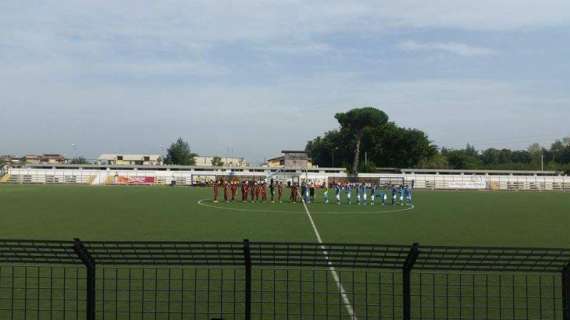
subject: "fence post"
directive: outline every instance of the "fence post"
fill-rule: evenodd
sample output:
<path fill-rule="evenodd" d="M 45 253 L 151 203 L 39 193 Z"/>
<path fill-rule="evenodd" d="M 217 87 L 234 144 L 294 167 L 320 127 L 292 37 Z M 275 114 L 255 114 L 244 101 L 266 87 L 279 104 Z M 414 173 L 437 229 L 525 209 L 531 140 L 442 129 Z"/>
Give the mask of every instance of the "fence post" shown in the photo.
<path fill-rule="evenodd" d="M 562 319 L 566 320 L 570 320 L 570 264 L 568 264 L 562 271 L 562 313 L 563 311 Z"/>
<path fill-rule="evenodd" d="M 251 307 L 252 285 L 252 263 L 251 258 L 250 243 L 248 239 L 245 239 L 243 242 L 244 257 L 245 275 L 245 320 L 251 320 Z"/>
<path fill-rule="evenodd" d="M 86 288 L 87 292 L 86 297 L 86 320 L 95 320 L 96 311 L 95 282 L 95 262 L 84 245 L 83 244 L 80 239 L 76 238 L 74 240 L 74 251 L 85 266 L 87 270 Z"/>
<path fill-rule="evenodd" d="M 419 255 L 419 243 L 414 243 L 411 248 L 403 267 L 403 320 L 411 320 L 411 272 L 414 265 Z"/>

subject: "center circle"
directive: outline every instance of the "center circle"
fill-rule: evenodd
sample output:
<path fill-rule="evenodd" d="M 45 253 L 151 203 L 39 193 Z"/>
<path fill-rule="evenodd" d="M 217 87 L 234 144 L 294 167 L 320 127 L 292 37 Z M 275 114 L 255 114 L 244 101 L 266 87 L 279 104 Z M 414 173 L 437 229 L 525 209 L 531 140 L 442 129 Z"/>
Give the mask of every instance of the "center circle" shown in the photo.
<path fill-rule="evenodd" d="M 224 202 L 215 203 L 211 200 L 203 199 L 197 202 L 198 205 L 206 207 L 224 210 L 247 213 L 271 213 L 294 214 L 305 214 L 305 213 L 301 204 L 283 203 L 278 205 L 284 205 L 299 206 L 299 211 L 270 209 L 260 209 L 240 208 L 227 206 L 223 206 Z M 395 209 L 383 209 L 375 211 L 329 211 L 323 212 L 315 211 L 311 211 L 311 215 L 373 215 L 389 213 L 400 213 L 410 211 L 416 208 L 414 205 L 405 207 L 395 206 L 385 206 L 377 205 L 373 207 L 384 208 L 397 208 Z M 337 204 L 330 204 L 331 209 L 337 206 Z M 311 205 L 307 206 L 310 210 Z M 340 205 L 345 207 L 347 205 Z M 238 205 L 242 203 L 238 203 Z"/>

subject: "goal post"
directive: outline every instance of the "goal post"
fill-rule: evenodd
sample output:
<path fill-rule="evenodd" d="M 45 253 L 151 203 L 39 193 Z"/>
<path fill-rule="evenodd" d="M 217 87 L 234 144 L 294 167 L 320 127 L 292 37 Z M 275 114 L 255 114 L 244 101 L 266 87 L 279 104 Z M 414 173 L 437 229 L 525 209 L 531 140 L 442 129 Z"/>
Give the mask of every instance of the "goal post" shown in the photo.
<path fill-rule="evenodd" d="M 318 187 L 325 185 L 328 185 L 329 180 L 328 176 L 324 175 L 312 174 L 306 171 L 300 171 L 288 169 L 280 169 L 282 170 L 275 171 L 271 173 L 266 176 L 267 181 L 271 181 L 282 182 L 287 185 L 291 185 L 294 184 L 298 185 L 307 184 L 314 185 Z"/>
<path fill-rule="evenodd" d="M 269 182 L 273 180 L 275 182 L 281 182 L 286 185 L 296 184 L 300 184 L 301 180 L 301 174 L 300 174 L 296 172 L 292 172 L 282 169 L 280 169 L 267 175 L 265 179 Z"/>
<path fill-rule="evenodd" d="M 379 177 L 378 181 L 378 185 L 385 188 L 393 186 L 403 186 L 408 185 L 412 186 L 413 185 L 413 181 L 407 181 L 404 177 L 398 176 L 386 176 L 382 177 Z"/>

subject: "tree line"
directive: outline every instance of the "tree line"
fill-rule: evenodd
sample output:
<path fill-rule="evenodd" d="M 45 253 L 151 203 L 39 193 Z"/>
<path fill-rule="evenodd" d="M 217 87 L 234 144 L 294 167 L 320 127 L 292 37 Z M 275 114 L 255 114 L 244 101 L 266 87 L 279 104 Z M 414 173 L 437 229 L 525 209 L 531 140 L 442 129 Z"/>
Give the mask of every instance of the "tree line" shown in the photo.
<path fill-rule="evenodd" d="M 547 148 L 534 143 L 524 150 L 518 150 L 489 148 L 484 150 L 478 150 L 468 143 L 465 148 L 456 149 L 436 146 L 422 130 L 402 127 L 391 121 L 386 113 L 374 107 L 354 108 L 344 113 L 337 113 L 335 117 L 340 127 L 329 131 L 307 142 L 305 150 L 315 164 L 322 167 L 345 167 L 352 173 L 365 172 L 373 172 L 381 168 L 465 169 L 510 170 L 549 170 L 570 172 L 570 137 L 557 140 Z M 194 165 L 197 154 L 192 152 L 187 142 L 179 138 L 168 148 L 164 163 L 171 165 Z M 211 160 L 211 166 L 224 166 L 221 157 L 217 156 Z"/>
<path fill-rule="evenodd" d="M 196 165 L 195 157 L 199 155 L 192 152 L 189 145 L 186 141 L 179 137 L 175 142 L 171 144 L 164 159 L 164 163 L 168 165 Z M 220 167 L 225 165 L 220 156 L 214 156 L 211 161 L 211 165 Z"/>
<path fill-rule="evenodd" d="M 345 113 L 337 113 L 335 117 L 339 123 L 339 128 L 328 131 L 308 142 L 305 149 L 316 165 L 327 167 L 344 167 L 353 173 L 362 172 L 372 172 L 380 168 L 467 169 L 508 170 L 552 170 L 570 172 L 570 137 L 555 141 L 550 147 L 544 147 L 535 143 L 525 150 L 516 150 L 491 148 L 477 151 L 474 146 L 467 144 L 466 148 L 456 149 L 436 146 L 422 130 L 400 127 L 390 119 L 386 113 L 373 107 L 355 108 Z"/>
<path fill-rule="evenodd" d="M 486 169 L 509 170 L 545 170 L 562 171 L 570 174 L 570 138 L 565 138 L 554 141 L 549 147 L 543 147 L 536 143 L 532 144 L 526 150 L 513 150 L 506 148 L 499 149 L 493 148 L 478 151 L 472 146 L 468 144 L 465 148 L 455 150 L 446 148 L 442 148 L 440 152 L 441 156 L 444 160 L 443 165 L 447 165 L 448 168 L 461 169 Z"/>

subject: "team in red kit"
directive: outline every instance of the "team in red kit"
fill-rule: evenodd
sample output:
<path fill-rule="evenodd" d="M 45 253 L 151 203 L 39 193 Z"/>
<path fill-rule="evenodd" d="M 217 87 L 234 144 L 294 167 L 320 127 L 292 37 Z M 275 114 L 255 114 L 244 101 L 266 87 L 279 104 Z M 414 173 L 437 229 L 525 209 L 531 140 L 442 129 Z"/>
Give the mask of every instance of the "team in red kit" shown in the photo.
<path fill-rule="evenodd" d="M 220 192 L 223 192 L 223 201 L 228 202 L 238 201 L 238 189 L 240 193 L 242 202 L 263 202 L 267 201 L 276 202 L 282 202 L 284 185 L 283 182 L 277 182 L 271 181 L 269 184 L 264 181 L 246 180 L 242 181 L 236 180 L 216 180 L 213 185 L 213 202 L 218 203 L 221 196 Z M 297 202 L 298 198 L 297 193 L 298 191 L 294 184 L 291 188 L 291 201 Z"/>

